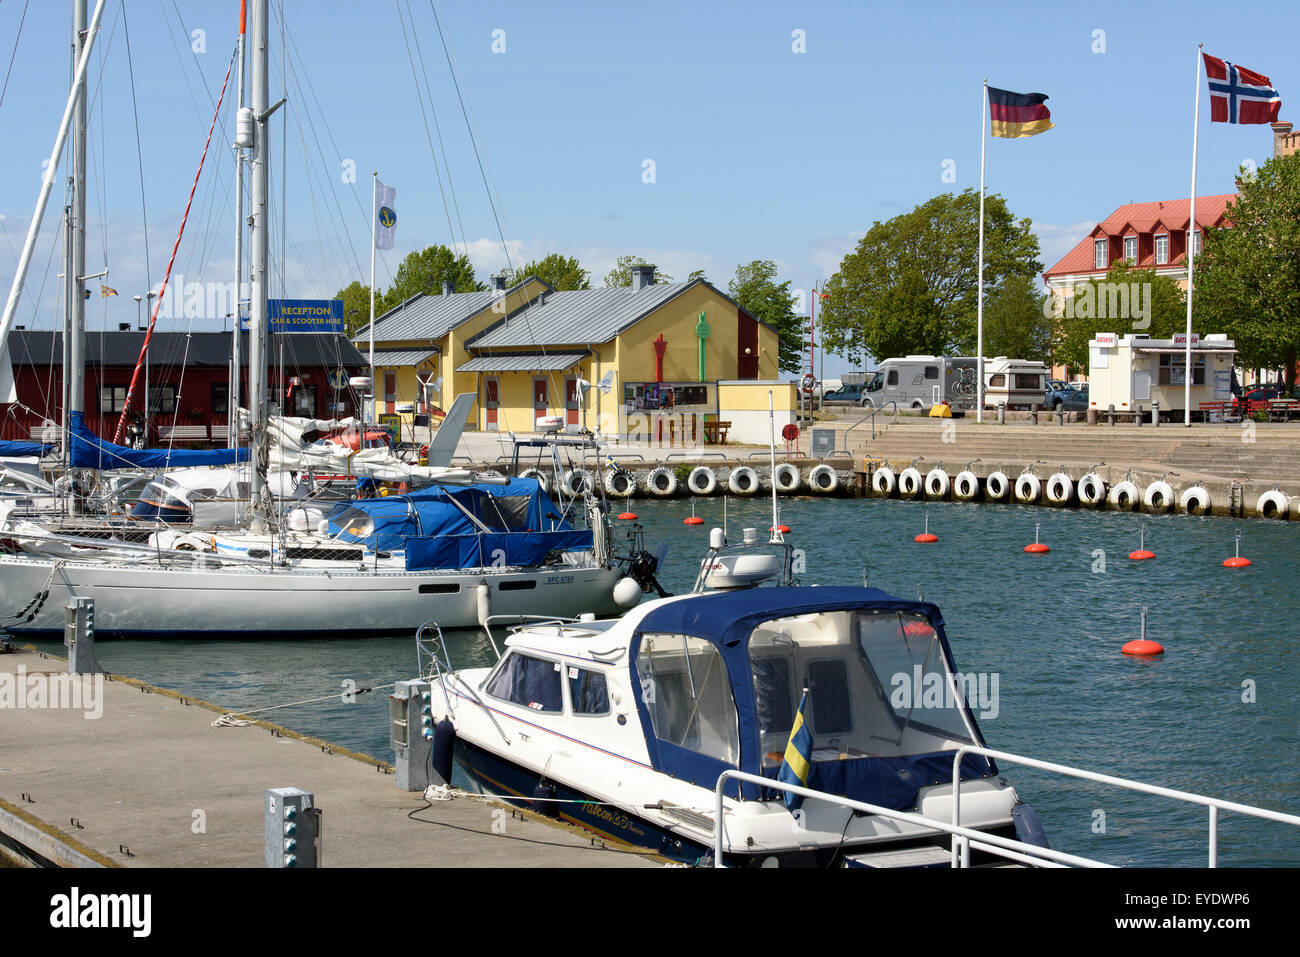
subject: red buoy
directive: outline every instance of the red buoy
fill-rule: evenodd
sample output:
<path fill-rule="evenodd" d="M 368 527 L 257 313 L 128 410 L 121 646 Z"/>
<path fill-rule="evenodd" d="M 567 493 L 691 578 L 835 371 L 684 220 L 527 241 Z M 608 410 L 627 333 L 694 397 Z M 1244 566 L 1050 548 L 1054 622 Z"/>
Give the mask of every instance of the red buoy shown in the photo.
<path fill-rule="evenodd" d="M 704 519 L 700 517 L 692 515 L 683 520 L 684 524 L 693 526 L 704 524 Z"/>
<path fill-rule="evenodd" d="M 1134 639 L 1122 645 L 1122 653 L 1131 655 L 1146 656 L 1163 654 L 1165 649 L 1157 642 L 1146 639 Z"/>
<path fill-rule="evenodd" d="M 638 516 L 636 513 L 628 512 L 621 512 L 617 517 L 620 520 L 636 520 Z"/>
<path fill-rule="evenodd" d="M 1239 556 L 1235 556 L 1225 560 L 1222 566 L 1230 568 L 1237 568 L 1250 566 L 1253 563 L 1248 559 Z"/>
<path fill-rule="evenodd" d="M 1045 544 L 1038 542 L 1034 542 L 1024 547 L 1024 552 L 1031 553 L 1037 554 L 1050 552 L 1050 548 Z"/>
<path fill-rule="evenodd" d="M 774 529 L 784 534 L 790 533 L 791 529 L 788 525 L 783 524 L 780 524 Z M 773 531 L 773 529 L 770 525 L 768 531 Z"/>
<path fill-rule="evenodd" d="M 919 534 L 914 537 L 914 541 L 918 543 L 932 543 L 938 541 L 938 536 L 932 533 L 927 532 Z"/>
<path fill-rule="evenodd" d="M 1130 553 L 1128 557 L 1132 560 L 1138 561 L 1151 559 L 1155 558 L 1155 554 L 1145 548 L 1144 533 L 1144 527 L 1140 533 L 1140 540 L 1139 549 Z"/>

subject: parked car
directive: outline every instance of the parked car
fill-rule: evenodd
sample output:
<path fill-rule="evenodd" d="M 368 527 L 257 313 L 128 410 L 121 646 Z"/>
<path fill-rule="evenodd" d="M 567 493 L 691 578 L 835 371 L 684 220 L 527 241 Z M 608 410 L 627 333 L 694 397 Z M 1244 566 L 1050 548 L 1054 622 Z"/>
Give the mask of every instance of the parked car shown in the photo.
<path fill-rule="evenodd" d="M 1284 397 L 1283 391 L 1275 387 L 1256 387 L 1243 392 L 1241 396 L 1233 398 L 1233 409 L 1239 409 L 1253 402 L 1267 401 Z"/>
<path fill-rule="evenodd" d="M 843 385 L 839 388 L 826 392 L 822 401 L 827 402 L 859 404 L 862 400 L 864 388 L 860 385 Z"/>
<path fill-rule="evenodd" d="M 1046 394 L 1045 407 L 1055 411 L 1087 411 L 1089 407 L 1089 387 L 1087 383 L 1073 385 L 1065 385 L 1057 389 L 1050 389 Z"/>

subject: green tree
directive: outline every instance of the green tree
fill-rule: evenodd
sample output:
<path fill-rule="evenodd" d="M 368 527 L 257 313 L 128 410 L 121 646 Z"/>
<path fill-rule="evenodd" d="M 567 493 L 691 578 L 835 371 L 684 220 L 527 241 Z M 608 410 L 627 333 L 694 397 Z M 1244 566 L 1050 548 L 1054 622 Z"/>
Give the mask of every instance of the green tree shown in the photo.
<path fill-rule="evenodd" d="M 743 310 L 756 319 L 763 321 L 775 328 L 778 334 L 778 365 L 781 372 L 798 372 L 801 368 L 802 319 L 792 311 L 795 298 L 790 291 L 790 281 L 776 283 L 777 269 L 774 261 L 754 260 L 747 264 L 738 265 L 735 275 L 728 285 L 729 294 Z"/>
<path fill-rule="evenodd" d="M 614 267 L 606 276 L 604 282 L 605 287 L 630 286 L 632 281 L 632 267 L 637 266 L 653 265 L 655 269 L 654 280 L 655 284 L 668 284 L 673 281 L 672 277 L 660 271 L 658 267 L 633 254 L 619 256 Z"/>
<path fill-rule="evenodd" d="M 687 280 L 688 282 L 692 282 L 696 280 L 702 280 L 707 281 L 706 273 L 704 269 L 698 269 L 693 271 L 688 275 Z"/>
<path fill-rule="evenodd" d="M 876 222 L 827 283 L 822 322 L 825 347 L 845 354 L 865 350 L 880 359 L 911 353 L 973 353 L 975 348 L 978 278 L 979 195 L 969 188 L 960 194 L 941 194 L 886 222 Z M 996 289 L 1009 278 L 1029 278 L 1041 271 L 1038 243 L 1028 219 L 1016 220 L 1000 195 L 990 194 L 985 201 L 985 291 Z"/>
<path fill-rule="evenodd" d="M 1121 260 L 1116 262 L 1102 279 L 1075 283 L 1072 295 L 1054 298 L 1043 305 L 1053 324 L 1052 357 L 1054 362 L 1066 365 L 1071 372 L 1087 374 L 1089 365 L 1089 343 L 1098 332 L 1139 333 L 1155 338 L 1170 338 L 1185 327 L 1186 299 L 1175 280 L 1157 274 L 1154 268 L 1138 270 Z"/>
<path fill-rule="evenodd" d="M 516 285 L 531 276 L 535 277 L 547 283 L 556 290 L 581 290 L 590 289 L 590 273 L 582 267 L 576 257 L 567 257 L 557 253 L 552 253 L 539 260 L 535 260 L 521 265 L 514 271 L 511 284 Z"/>
<path fill-rule="evenodd" d="M 984 356 L 1002 355 L 1034 361 L 1049 361 L 1052 349 L 1052 321 L 1044 311 L 1045 295 L 1036 290 L 1034 280 L 1027 277 L 1010 277 L 988 294 L 984 314 Z"/>
<path fill-rule="evenodd" d="M 343 300 L 344 330 L 346 335 L 351 336 L 368 324 L 370 319 L 370 287 L 358 281 L 353 282 L 337 292 L 333 298 Z M 382 296 L 377 296 L 375 306 L 376 318 L 382 313 Z"/>
<path fill-rule="evenodd" d="M 453 281 L 457 292 L 479 291 L 486 288 L 476 281 L 473 267 L 466 255 L 458 255 L 445 245 L 434 245 L 409 254 L 399 266 L 392 285 L 384 295 L 383 300 L 385 310 L 393 307 L 418 294 L 441 295 L 443 281 Z M 380 311 L 377 304 L 377 316 Z"/>
<path fill-rule="evenodd" d="M 1200 331 L 1226 333 L 1234 342 L 1240 362 L 1247 367 L 1282 368 L 1287 385 L 1294 388 L 1297 353 L 1300 349 L 1300 239 L 1300 154 L 1271 158 L 1252 175 L 1237 179 L 1238 197 L 1228 207 L 1225 228 L 1207 231 L 1203 254 L 1195 260 L 1193 303 L 1195 325 Z"/>

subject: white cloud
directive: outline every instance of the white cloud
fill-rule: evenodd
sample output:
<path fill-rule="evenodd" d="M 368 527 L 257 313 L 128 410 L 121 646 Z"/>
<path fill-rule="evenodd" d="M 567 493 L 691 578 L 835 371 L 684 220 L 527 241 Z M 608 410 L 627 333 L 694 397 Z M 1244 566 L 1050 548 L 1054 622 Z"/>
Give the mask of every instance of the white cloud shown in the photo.
<path fill-rule="evenodd" d="M 1041 256 L 1045 271 L 1050 269 L 1067 253 L 1079 243 L 1096 224 L 1096 221 L 1084 221 L 1065 225 L 1058 225 L 1047 223 L 1034 223 L 1033 230 L 1039 240 Z"/>

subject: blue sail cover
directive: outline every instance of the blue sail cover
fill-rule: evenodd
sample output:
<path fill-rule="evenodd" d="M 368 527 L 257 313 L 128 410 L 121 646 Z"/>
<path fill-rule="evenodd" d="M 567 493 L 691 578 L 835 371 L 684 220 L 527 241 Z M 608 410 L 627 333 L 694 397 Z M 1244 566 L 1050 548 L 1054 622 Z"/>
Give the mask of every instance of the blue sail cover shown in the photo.
<path fill-rule="evenodd" d="M 46 454 L 55 446 L 51 444 L 44 444 L 35 442 L 0 440 L 0 457 L 40 457 Z"/>
<path fill-rule="evenodd" d="M 248 448 L 200 450 L 159 448 L 138 450 L 112 443 L 93 434 L 86 428 L 82 412 L 70 411 L 69 416 L 69 465 L 74 468 L 107 469 L 129 468 L 160 469 L 187 467 L 221 466 L 248 461 L 250 452 Z"/>
<path fill-rule="evenodd" d="M 949 671 L 956 671 L 939 609 L 933 603 L 904 600 L 872 588 L 819 586 L 742 589 L 669 602 L 649 610 L 639 622 L 629 657 L 635 667 L 641 636 L 648 633 L 682 635 L 704 639 L 717 647 L 725 665 L 739 721 L 740 770 L 775 778 L 780 768 L 763 768 L 758 726 L 756 694 L 751 674 L 749 642 L 755 628 L 765 622 L 801 614 L 853 610 L 893 610 L 922 615 L 935 630 Z M 881 756 L 812 763 L 808 787 L 899 810 L 914 809 L 920 788 L 952 780 L 953 751 L 928 754 Z M 638 681 L 631 683 L 653 767 L 706 788 L 713 788 L 721 772 L 732 765 L 657 737 Z M 963 779 L 997 775 L 996 764 L 981 755 L 964 755 L 960 771 Z M 759 787 L 732 781 L 727 792 L 758 800 Z M 979 746 L 985 743 L 973 713 L 964 707 Z"/>

